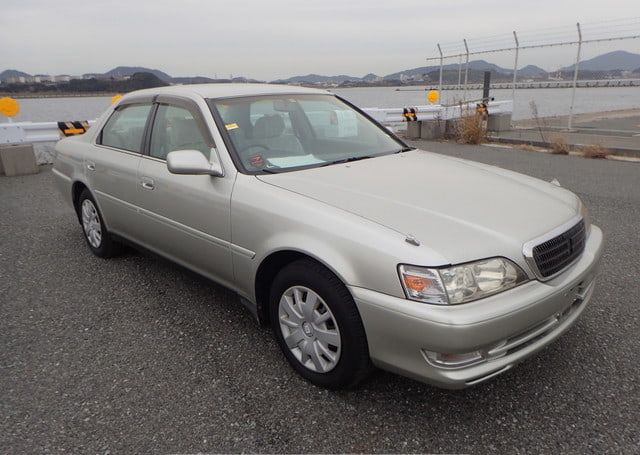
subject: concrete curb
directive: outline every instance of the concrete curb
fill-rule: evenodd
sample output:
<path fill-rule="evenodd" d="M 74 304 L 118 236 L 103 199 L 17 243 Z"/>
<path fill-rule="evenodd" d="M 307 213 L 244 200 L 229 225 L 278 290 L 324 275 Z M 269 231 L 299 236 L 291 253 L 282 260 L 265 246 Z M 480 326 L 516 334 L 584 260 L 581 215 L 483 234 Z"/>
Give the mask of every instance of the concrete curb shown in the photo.
<path fill-rule="evenodd" d="M 505 138 L 489 135 L 488 139 L 492 142 L 507 144 L 522 145 L 530 145 L 539 147 L 550 148 L 552 147 L 552 143 L 546 141 L 536 140 L 519 139 Z M 635 158 L 640 158 L 640 149 L 632 149 L 602 146 L 616 155 L 617 155 Z M 579 147 L 588 145 L 590 144 L 568 144 L 574 147 Z"/>

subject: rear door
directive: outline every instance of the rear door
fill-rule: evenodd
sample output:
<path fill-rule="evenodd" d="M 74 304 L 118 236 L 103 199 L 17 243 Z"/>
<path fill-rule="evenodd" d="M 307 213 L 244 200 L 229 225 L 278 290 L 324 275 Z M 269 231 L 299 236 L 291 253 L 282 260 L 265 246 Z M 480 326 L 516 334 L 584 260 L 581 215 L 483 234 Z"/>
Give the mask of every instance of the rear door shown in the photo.
<path fill-rule="evenodd" d="M 217 177 L 206 175 L 176 175 L 169 172 L 166 165 L 166 157 L 169 152 L 177 150 L 198 150 L 209 159 L 215 153 L 213 140 L 198 105 L 192 100 L 166 96 L 159 96 L 156 103 L 157 107 L 148 138 L 148 148 L 142 158 L 138 171 L 140 218 L 143 225 L 145 246 L 162 254 L 223 284 L 231 285 L 232 281 L 230 214 L 231 193 L 234 181 L 234 174 Z"/>
<path fill-rule="evenodd" d="M 138 186 L 137 172 L 143 147 L 145 131 L 152 109 L 152 100 L 148 98 L 129 102 L 118 106 L 107 121 L 97 138 L 96 142 L 85 156 L 85 170 L 88 182 L 98 204 L 108 228 L 112 231 L 133 239 L 137 238 L 139 231 L 139 223 L 136 205 Z"/>

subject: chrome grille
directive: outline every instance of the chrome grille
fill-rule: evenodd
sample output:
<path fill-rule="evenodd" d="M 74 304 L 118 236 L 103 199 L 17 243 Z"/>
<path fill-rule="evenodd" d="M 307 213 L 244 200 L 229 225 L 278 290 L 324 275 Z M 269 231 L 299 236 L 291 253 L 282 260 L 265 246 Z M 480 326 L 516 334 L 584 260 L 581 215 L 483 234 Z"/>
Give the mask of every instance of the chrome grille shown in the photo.
<path fill-rule="evenodd" d="M 547 278 L 557 274 L 579 257 L 584 250 L 586 237 L 584 220 L 580 220 L 578 223 L 566 231 L 532 248 L 532 255 L 539 272 L 542 277 Z"/>

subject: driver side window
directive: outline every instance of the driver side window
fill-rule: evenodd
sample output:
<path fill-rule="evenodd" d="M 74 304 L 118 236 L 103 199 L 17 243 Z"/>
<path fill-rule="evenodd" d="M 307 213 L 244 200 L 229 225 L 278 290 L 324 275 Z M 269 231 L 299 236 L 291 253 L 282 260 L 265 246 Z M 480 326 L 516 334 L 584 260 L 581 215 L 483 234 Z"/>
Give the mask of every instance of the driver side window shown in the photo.
<path fill-rule="evenodd" d="M 158 107 L 151 133 L 150 148 L 149 152 L 151 156 L 165 160 L 169 152 L 179 150 L 198 150 L 209 159 L 210 149 L 203 136 L 193 115 L 186 109 L 176 106 L 162 104 Z"/>

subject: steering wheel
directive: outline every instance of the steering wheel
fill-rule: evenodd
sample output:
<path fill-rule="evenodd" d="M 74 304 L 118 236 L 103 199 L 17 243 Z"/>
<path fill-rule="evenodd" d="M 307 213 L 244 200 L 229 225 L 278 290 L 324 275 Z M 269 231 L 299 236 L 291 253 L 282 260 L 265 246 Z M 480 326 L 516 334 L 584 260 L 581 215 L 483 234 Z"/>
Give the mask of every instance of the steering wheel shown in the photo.
<path fill-rule="evenodd" d="M 242 148 L 242 149 L 238 152 L 243 153 L 251 149 L 252 148 L 260 148 L 266 151 L 271 149 L 268 149 L 270 148 L 266 146 L 261 144 L 252 144 Z"/>

